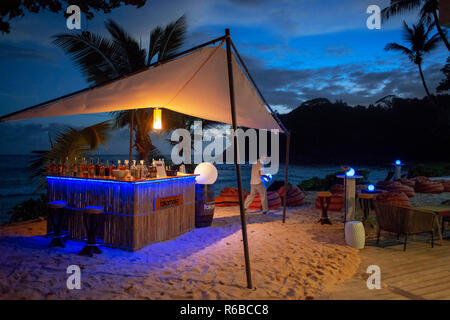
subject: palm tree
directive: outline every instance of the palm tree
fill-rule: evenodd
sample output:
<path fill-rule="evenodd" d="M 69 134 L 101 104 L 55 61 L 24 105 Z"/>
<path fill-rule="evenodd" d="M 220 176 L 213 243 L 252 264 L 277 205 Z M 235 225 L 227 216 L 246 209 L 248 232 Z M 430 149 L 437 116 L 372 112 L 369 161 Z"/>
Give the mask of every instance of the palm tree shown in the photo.
<path fill-rule="evenodd" d="M 438 12 L 439 8 L 439 0 L 392 0 L 391 5 L 387 7 L 382 10 L 382 16 L 383 20 L 388 20 L 392 16 L 420 8 L 420 16 L 421 22 L 425 22 L 427 26 L 433 24 L 435 25 L 442 40 L 445 44 L 448 50 L 450 51 L 450 44 L 447 38 L 445 29 L 443 30 L 439 20 Z"/>
<path fill-rule="evenodd" d="M 431 97 L 431 95 L 426 84 L 423 73 L 422 68 L 423 56 L 436 48 L 440 39 L 438 33 L 429 38 L 429 34 L 434 26 L 432 25 L 425 27 L 424 23 L 421 22 L 411 28 L 408 26 L 406 22 L 403 22 L 404 26 L 404 33 L 405 41 L 409 43 L 410 49 L 404 46 L 396 43 L 390 43 L 386 45 L 385 50 L 389 51 L 391 50 L 398 51 L 406 55 L 410 60 L 412 62 L 418 66 L 423 85 L 427 95 Z"/>
<path fill-rule="evenodd" d="M 69 160 L 69 165 L 73 165 L 73 161 L 75 158 L 80 159 L 88 153 L 96 150 L 101 145 L 105 145 L 110 135 L 111 129 L 111 125 L 110 121 L 106 121 L 81 129 L 76 129 L 69 126 L 57 132 L 55 142 L 53 142 L 49 135 L 51 150 L 39 151 L 34 151 L 34 156 L 31 160 L 28 169 L 31 173 L 31 179 L 35 178 L 40 180 L 41 187 L 45 181 L 44 177 L 49 164 L 53 162 L 63 162 L 67 157 Z"/>
<path fill-rule="evenodd" d="M 134 39 L 122 28 L 112 20 L 108 20 L 105 25 L 112 39 L 110 39 L 88 32 L 83 32 L 79 34 L 59 34 L 55 36 L 54 43 L 65 50 L 79 67 L 90 83 L 96 85 L 131 74 L 149 67 L 153 61 L 161 62 L 177 52 L 183 45 L 187 31 L 186 19 L 184 15 L 177 20 L 164 27 L 156 27 L 150 33 L 148 52 L 140 47 L 139 42 Z M 152 130 L 152 124 L 153 109 L 139 109 L 114 112 L 110 113 L 114 120 L 114 128 L 122 128 L 128 126 L 133 127 L 135 135 L 134 145 L 142 160 L 148 160 L 148 153 L 155 149 L 149 134 Z M 180 124 L 177 117 L 177 121 L 165 121 L 165 129 L 175 128 L 171 123 Z M 183 115 L 180 122 L 190 121 L 191 117 Z M 165 111 L 165 119 L 169 120 L 168 116 L 175 114 Z"/>

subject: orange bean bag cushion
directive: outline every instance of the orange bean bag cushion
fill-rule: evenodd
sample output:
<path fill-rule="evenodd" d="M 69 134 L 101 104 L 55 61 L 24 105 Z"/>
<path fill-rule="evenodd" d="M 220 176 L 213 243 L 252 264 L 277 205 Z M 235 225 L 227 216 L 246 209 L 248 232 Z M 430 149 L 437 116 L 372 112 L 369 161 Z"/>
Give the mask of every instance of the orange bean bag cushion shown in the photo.
<path fill-rule="evenodd" d="M 408 196 L 409 197 L 414 197 L 414 189 L 397 181 L 395 181 L 385 186 L 384 189 L 390 192 L 402 192 Z"/>
<path fill-rule="evenodd" d="M 234 187 L 228 187 L 230 188 L 225 188 L 221 190 L 220 196 L 216 197 L 215 200 L 216 206 L 220 207 L 235 206 L 239 205 L 239 200 L 238 189 Z M 243 193 L 244 199 L 246 198 L 249 193 L 244 188 Z"/>
<path fill-rule="evenodd" d="M 387 181 L 381 180 L 383 181 L 378 181 L 376 185 L 376 188 L 379 189 L 385 189 L 386 187 L 387 186 L 393 182 L 391 181 Z"/>
<path fill-rule="evenodd" d="M 439 182 L 443 185 L 444 189 L 444 192 L 450 192 L 450 180 L 438 180 L 438 182 Z"/>
<path fill-rule="evenodd" d="M 415 191 L 419 193 L 428 193 L 435 194 L 444 192 L 444 188 L 443 184 L 437 181 L 425 180 L 421 179 L 423 180 L 416 180 Z"/>
<path fill-rule="evenodd" d="M 409 180 L 413 180 L 416 181 L 416 182 L 421 180 L 424 181 L 431 181 L 428 177 L 422 176 L 419 176 L 415 177 Z"/>
<path fill-rule="evenodd" d="M 410 179 L 400 178 L 402 179 L 395 180 L 397 181 L 404 185 L 406 185 L 412 188 L 414 188 L 416 183 L 416 180 Z"/>
<path fill-rule="evenodd" d="M 305 196 L 301 189 L 296 186 L 291 185 L 287 185 L 287 206 L 290 207 L 294 207 L 303 205 L 305 201 Z M 279 188 L 277 192 L 281 199 L 283 204 L 283 199 L 285 192 L 285 187 L 283 186 Z"/>
<path fill-rule="evenodd" d="M 280 209 L 282 201 L 278 193 L 274 191 L 268 191 L 267 193 L 267 197 L 269 210 L 275 210 Z M 249 208 L 249 209 L 254 210 L 262 210 L 262 207 L 260 197 L 258 193 L 254 199 Z"/>
<path fill-rule="evenodd" d="M 341 211 L 344 207 L 344 196 L 340 194 L 332 194 L 330 201 L 329 208 L 328 206 L 328 211 Z M 319 197 L 317 197 L 315 202 L 315 206 L 317 209 L 321 209 L 321 206 Z"/>
<path fill-rule="evenodd" d="M 378 194 L 375 199 L 375 201 L 380 203 L 393 205 L 396 206 L 400 206 L 409 207 L 411 206 L 407 195 L 402 192 L 385 192 Z"/>

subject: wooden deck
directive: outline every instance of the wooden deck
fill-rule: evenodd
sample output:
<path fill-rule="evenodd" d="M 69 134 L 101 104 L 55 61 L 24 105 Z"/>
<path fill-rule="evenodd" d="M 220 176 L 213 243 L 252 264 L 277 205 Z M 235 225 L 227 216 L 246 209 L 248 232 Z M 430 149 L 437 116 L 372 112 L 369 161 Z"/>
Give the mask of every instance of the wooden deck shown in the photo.
<path fill-rule="evenodd" d="M 440 299 L 450 299 L 450 231 L 446 231 L 446 237 L 440 246 L 438 240 L 432 249 L 428 236 L 418 236 L 408 242 L 407 250 L 403 253 L 402 237 L 399 242 L 393 237 L 380 241 L 380 247 L 376 247 L 374 239 L 367 242 L 366 248 L 360 251 L 361 263 L 357 273 L 351 279 L 323 294 L 319 299 L 356 300 L 417 300 Z M 365 272 L 370 265 L 378 265 L 381 270 L 381 289 L 368 289 L 366 284 L 367 278 L 371 275 Z"/>

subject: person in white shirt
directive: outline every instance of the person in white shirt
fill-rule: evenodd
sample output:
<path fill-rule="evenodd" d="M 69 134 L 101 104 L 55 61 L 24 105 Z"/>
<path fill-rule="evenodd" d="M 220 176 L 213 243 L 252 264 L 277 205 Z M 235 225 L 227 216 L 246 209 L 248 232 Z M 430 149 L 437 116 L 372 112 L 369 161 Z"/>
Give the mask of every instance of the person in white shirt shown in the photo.
<path fill-rule="evenodd" d="M 266 214 L 268 211 L 268 205 L 266 189 L 261 178 L 265 176 L 264 171 L 263 163 L 265 160 L 265 156 L 260 156 L 258 160 L 252 165 L 251 178 L 250 185 L 251 183 L 251 190 L 245 201 L 244 206 L 245 210 L 247 210 L 253 201 L 256 195 L 259 194 L 261 201 L 263 214 Z"/>

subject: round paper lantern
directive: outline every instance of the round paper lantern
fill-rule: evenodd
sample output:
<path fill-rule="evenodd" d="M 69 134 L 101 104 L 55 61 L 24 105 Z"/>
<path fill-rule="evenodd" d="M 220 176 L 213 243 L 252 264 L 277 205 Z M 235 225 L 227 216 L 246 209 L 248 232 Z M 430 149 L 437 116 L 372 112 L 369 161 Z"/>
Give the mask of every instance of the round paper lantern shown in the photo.
<path fill-rule="evenodd" d="M 200 175 L 196 177 L 196 182 L 199 184 L 212 184 L 216 181 L 218 176 L 218 172 L 215 166 L 212 164 L 208 162 L 204 162 L 197 165 L 197 166 L 194 171 L 194 174 L 198 174 Z"/>
<path fill-rule="evenodd" d="M 345 172 L 347 173 L 345 173 L 347 177 L 353 177 L 355 174 L 355 170 L 352 168 L 351 168 L 347 171 Z"/>

